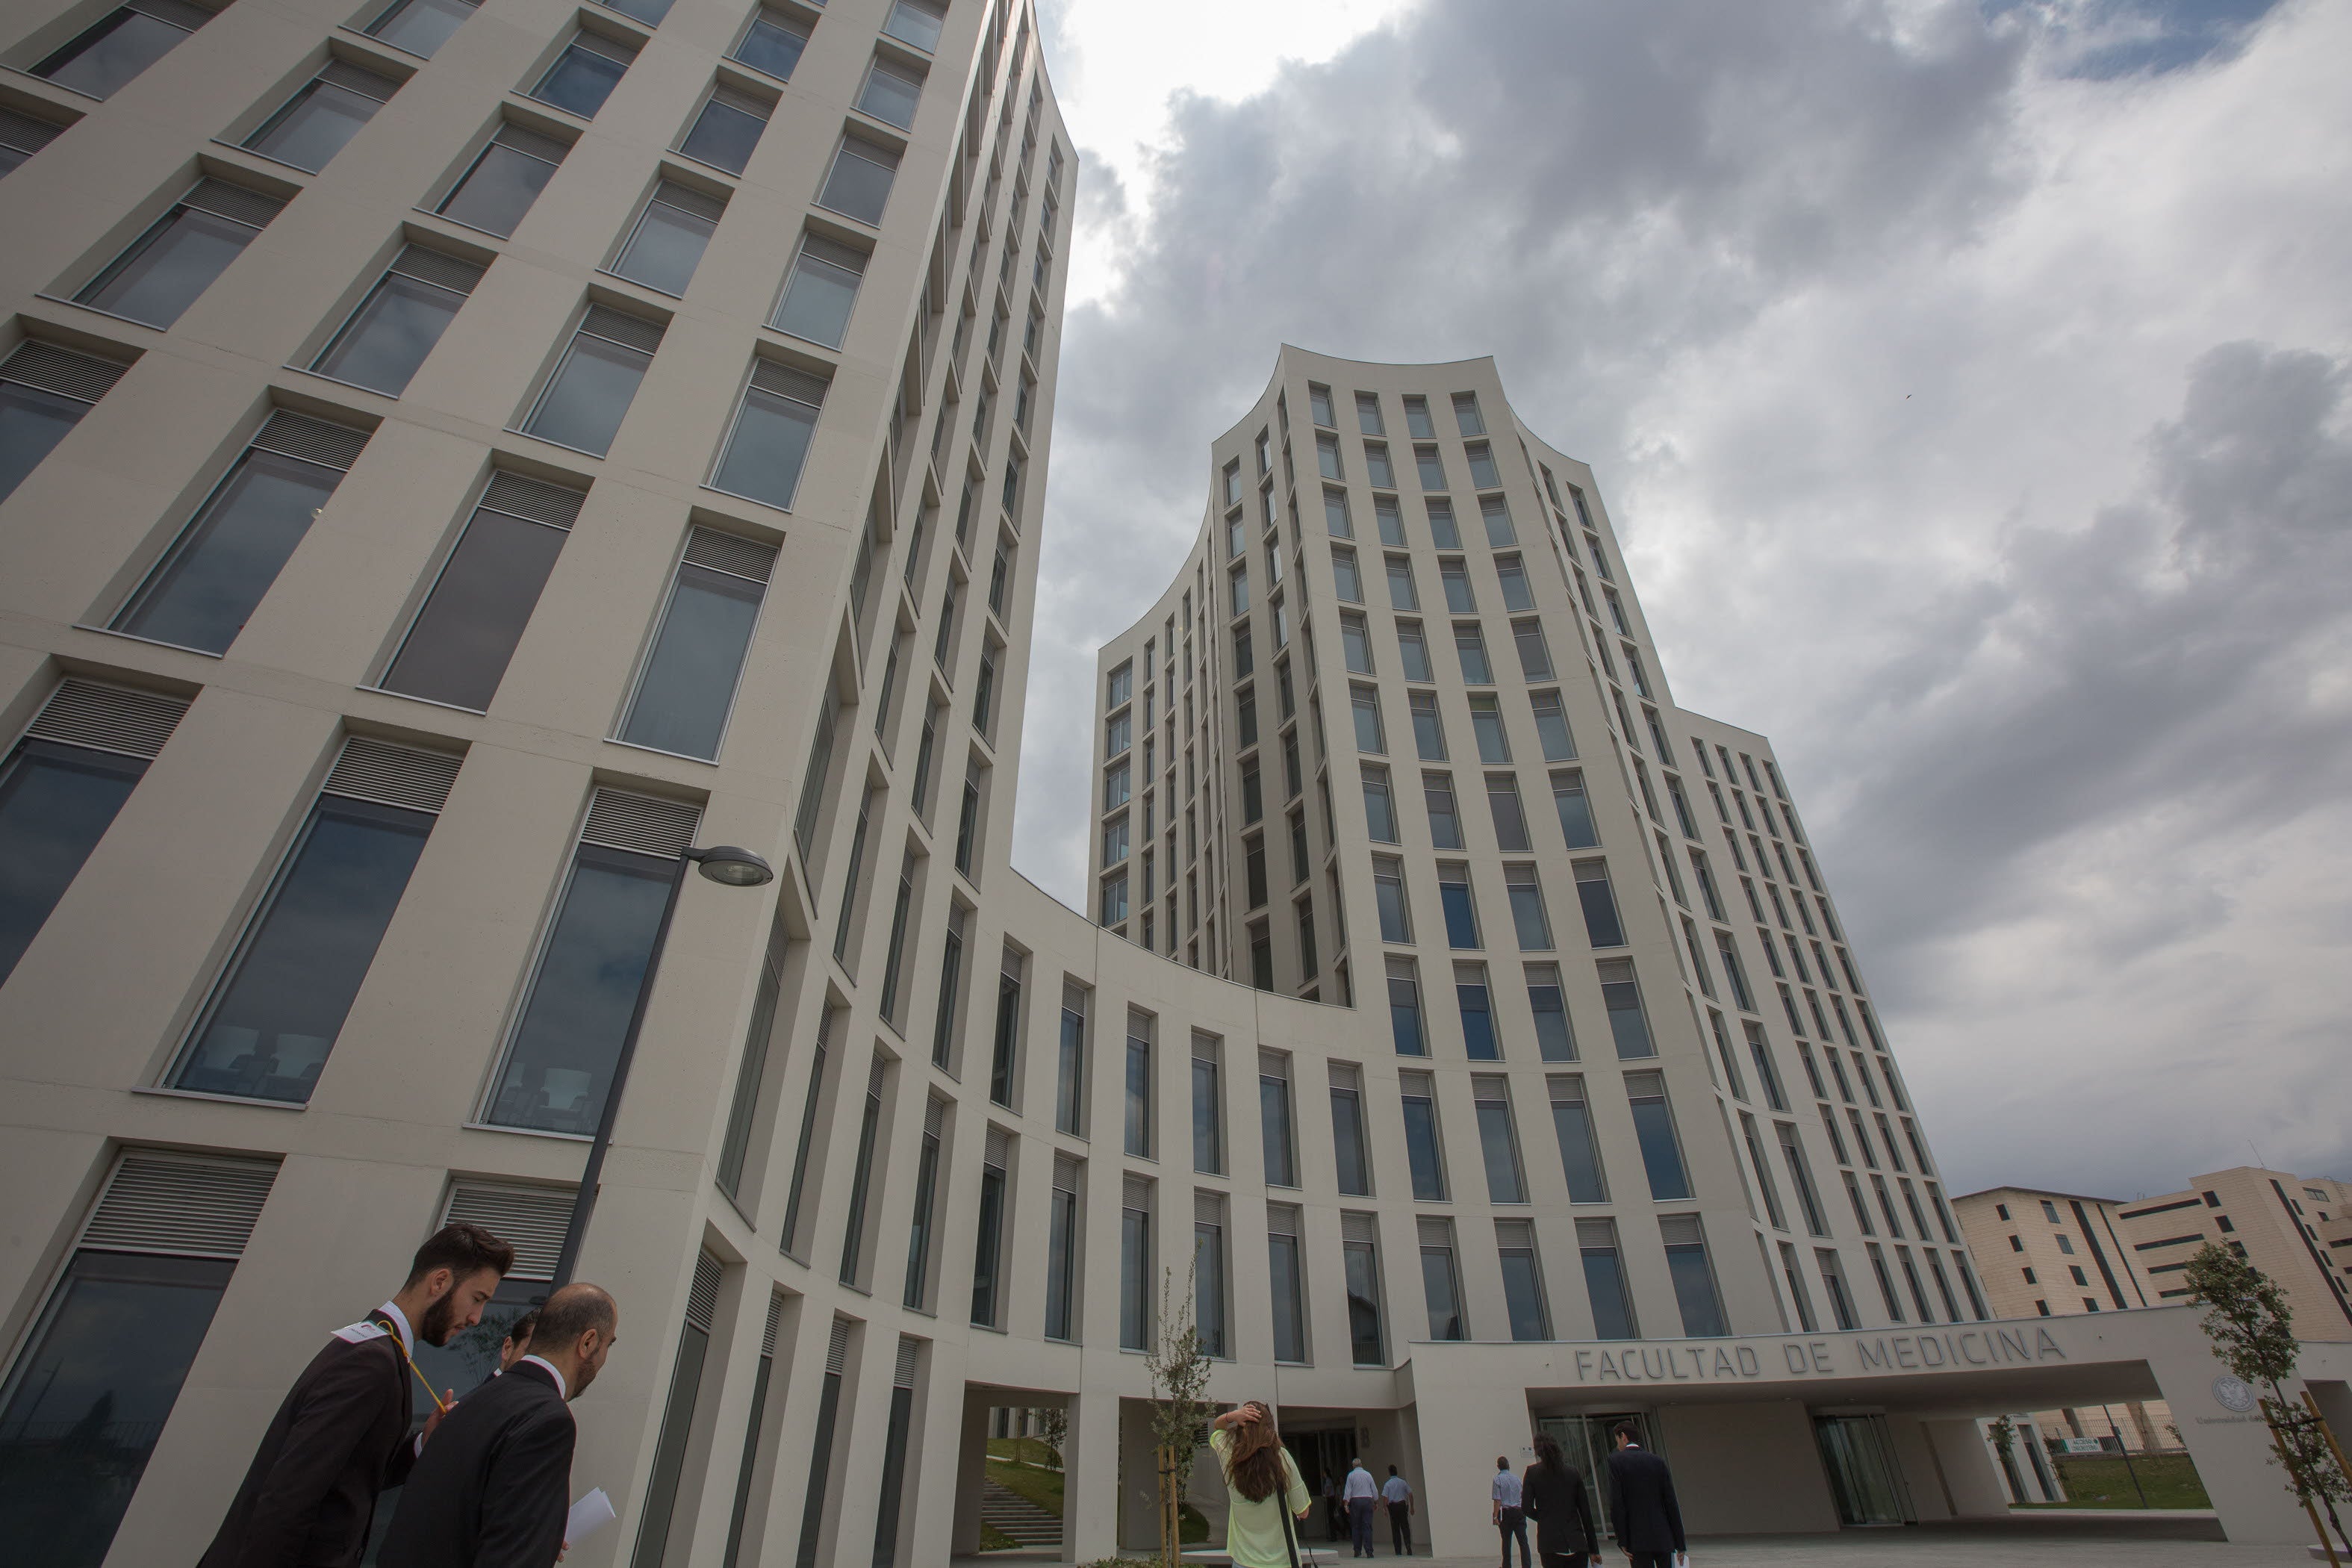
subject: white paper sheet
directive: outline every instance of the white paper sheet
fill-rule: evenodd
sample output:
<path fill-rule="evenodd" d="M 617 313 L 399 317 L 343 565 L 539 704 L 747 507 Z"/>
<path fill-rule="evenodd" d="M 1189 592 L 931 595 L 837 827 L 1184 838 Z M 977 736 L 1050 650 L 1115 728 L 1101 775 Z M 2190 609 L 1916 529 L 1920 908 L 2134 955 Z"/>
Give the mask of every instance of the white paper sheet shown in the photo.
<path fill-rule="evenodd" d="M 615 1520 L 616 1513 L 605 1491 L 601 1487 L 592 1490 L 574 1504 L 568 1513 L 565 1538 L 567 1545 L 575 1545 L 587 1536 Z"/>

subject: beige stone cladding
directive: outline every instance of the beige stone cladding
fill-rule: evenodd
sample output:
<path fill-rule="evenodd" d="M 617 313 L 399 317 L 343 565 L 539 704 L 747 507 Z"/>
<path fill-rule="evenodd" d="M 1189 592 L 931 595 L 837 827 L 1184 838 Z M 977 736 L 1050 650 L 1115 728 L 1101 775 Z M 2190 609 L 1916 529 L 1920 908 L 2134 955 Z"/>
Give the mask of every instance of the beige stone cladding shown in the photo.
<path fill-rule="evenodd" d="M 2352 1183 L 2257 1167 L 2238 1167 L 2197 1176 L 2181 1191 L 2117 1205 L 2116 1222 L 2157 1300 L 2178 1300 L 2187 1293 L 2179 1276 L 2186 1260 L 2206 1241 L 2233 1247 L 2285 1289 L 2298 1337 L 2309 1340 L 2352 1341 L 2352 1229 L 2346 1221 L 2352 1205 Z"/>

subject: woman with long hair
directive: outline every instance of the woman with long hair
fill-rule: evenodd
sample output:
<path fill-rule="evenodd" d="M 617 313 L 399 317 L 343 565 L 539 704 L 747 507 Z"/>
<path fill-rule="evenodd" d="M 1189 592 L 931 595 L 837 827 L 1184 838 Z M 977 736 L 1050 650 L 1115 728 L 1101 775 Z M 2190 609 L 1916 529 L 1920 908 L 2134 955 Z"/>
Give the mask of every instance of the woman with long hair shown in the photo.
<path fill-rule="evenodd" d="M 1544 1568 L 1580 1568 L 1588 1562 L 1601 1562 L 1596 1529 L 1586 1499 L 1585 1483 L 1580 1472 L 1568 1462 L 1560 1444 L 1550 1432 L 1538 1431 L 1532 1440 L 1537 1459 L 1526 1470 L 1521 1488 L 1525 1515 L 1538 1526 L 1538 1552 Z"/>
<path fill-rule="evenodd" d="M 1209 1441 L 1222 1466 L 1229 1490 L 1226 1550 L 1235 1568 L 1291 1568 L 1297 1561 L 1294 1521 L 1307 1515 L 1312 1501 L 1296 1465 L 1281 1441 L 1270 1408 L 1254 1400 L 1217 1416 Z"/>

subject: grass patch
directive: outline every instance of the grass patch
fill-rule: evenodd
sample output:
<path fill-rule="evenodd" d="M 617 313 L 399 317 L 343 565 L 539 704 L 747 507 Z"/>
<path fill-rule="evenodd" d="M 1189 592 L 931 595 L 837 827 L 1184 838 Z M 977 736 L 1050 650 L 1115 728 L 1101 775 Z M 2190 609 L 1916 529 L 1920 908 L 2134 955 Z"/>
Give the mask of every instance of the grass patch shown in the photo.
<path fill-rule="evenodd" d="M 1209 1521 L 1199 1509 L 1189 1503 L 1180 1504 L 1180 1543 L 1189 1545 L 1207 1542 L 1210 1535 Z"/>
<path fill-rule="evenodd" d="M 1059 1472 L 1039 1470 L 1005 1461 L 992 1456 L 984 1463 L 989 1479 L 1057 1517 L 1064 1515 L 1064 1475 Z"/>
<path fill-rule="evenodd" d="M 979 1550 L 983 1552 L 1020 1549 L 1020 1543 L 984 1521 L 982 1523 Z"/>
<path fill-rule="evenodd" d="M 1040 1439 L 1034 1437 L 992 1438 L 987 1440 L 987 1454 L 992 1458 L 997 1458 L 1049 1468 L 1060 1468 L 1050 1447 Z"/>
<path fill-rule="evenodd" d="M 2132 1456 L 2128 1472 L 2123 1457 L 2108 1456 L 2053 1456 L 2053 1459 L 2069 1500 L 2058 1504 L 2019 1504 L 2023 1509 L 2206 1509 L 2213 1506 L 2190 1458 L 2185 1455 Z"/>

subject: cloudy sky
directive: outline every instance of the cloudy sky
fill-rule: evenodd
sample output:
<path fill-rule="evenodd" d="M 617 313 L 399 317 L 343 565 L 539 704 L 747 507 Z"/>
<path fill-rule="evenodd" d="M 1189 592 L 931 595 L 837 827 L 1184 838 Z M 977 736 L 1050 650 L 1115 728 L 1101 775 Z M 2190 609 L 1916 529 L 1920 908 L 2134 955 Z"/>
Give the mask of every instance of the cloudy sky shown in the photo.
<path fill-rule="evenodd" d="M 1772 735 L 1957 1191 L 2009 1181 L 2129 1196 L 2250 1161 L 2352 1177 L 2352 5 L 2338 0 L 1192 0 L 1181 16 L 1121 0 L 1044 0 L 1048 62 L 1082 158 L 1015 860 L 1052 891 L 1083 905 L 1087 712 L 1095 647 L 1148 605 L 1181 559 L 1202 514 L 1206 447 L 1262 390 L 1280 342 L 1373 361 L 1496 356 L 1522 417 L 1596 470 L 1680 703 Z"/>

